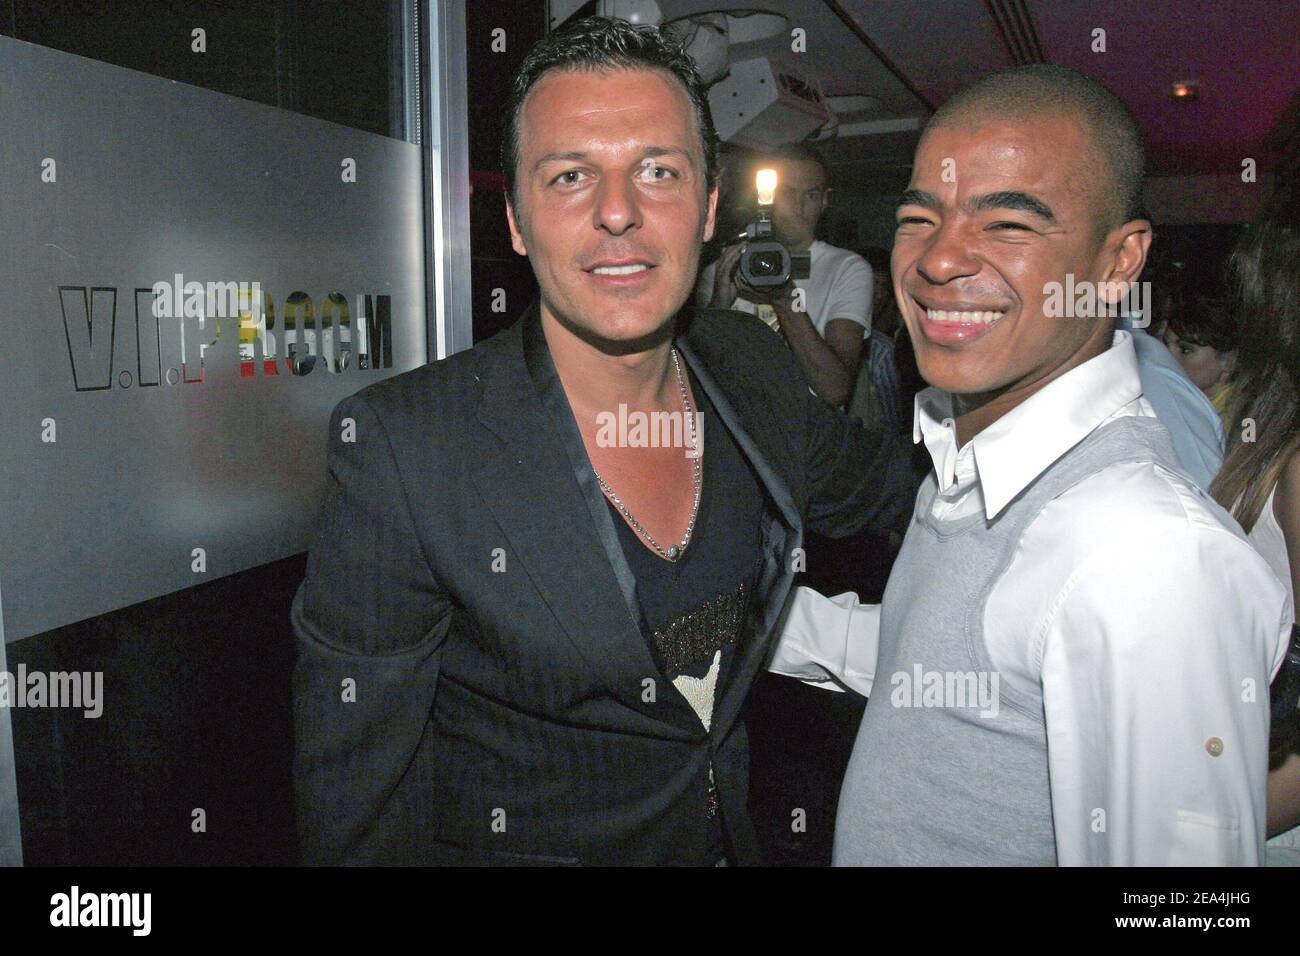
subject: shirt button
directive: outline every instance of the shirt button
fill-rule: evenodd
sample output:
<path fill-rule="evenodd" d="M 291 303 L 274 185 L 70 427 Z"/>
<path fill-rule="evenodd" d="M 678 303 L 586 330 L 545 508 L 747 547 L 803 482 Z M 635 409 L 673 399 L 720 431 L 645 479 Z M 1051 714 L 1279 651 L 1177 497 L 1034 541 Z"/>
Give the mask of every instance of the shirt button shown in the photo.
<path fill-rule="evenodd" d="M 1220 737 L 1211 737 L 1206 741 L 1205 746 L 1206 751 L 1212 756 L 1217 757 L 1221 755 L 1224 749 L 1224 744 Z"/>

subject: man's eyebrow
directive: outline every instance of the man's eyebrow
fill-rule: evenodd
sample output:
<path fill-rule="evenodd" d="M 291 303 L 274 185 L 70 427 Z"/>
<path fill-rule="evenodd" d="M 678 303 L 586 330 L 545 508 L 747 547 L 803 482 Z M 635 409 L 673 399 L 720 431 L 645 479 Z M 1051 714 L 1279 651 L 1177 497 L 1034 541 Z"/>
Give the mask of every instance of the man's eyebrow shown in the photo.
<path fill-rule="evenodd" d="M 688 150 L 678 147 L 653 146 L 646 149 L 644 154 L 646 158 L 655 158 L 675 155 L 683 158 L 693 164 L 694 160 L 693 154 Z"/>
<path fill-rule="evenodd" d="M 1018 191 L 1000 191 L 979 196 L 968 202 L 968 209 L 972 212 L 987 211 L 997 209 L 1005 209 L 1026 212 L 1037 216 L 1052 224 L 1058 221 L 1048 205 L 1033 195 Z M 907 190 L 899 198 L 897 206 L 916 205 L 936 212 L 940 211 L 942 205 L 938 197 L 931 193 L 920 190 Z"/>
<path fill-rule="evenodd" d="M 1000 191 L 982 195 L 974 198 L 968 204 L 971 211 L 976 212 L 998 209 L 1007 209 L 1033 214 L 1052 224 L 1057 222 L 1055 215 L 1046 203 L 1030 194 L 1018 191 Z"/>
<path fill-rule="evenodd" d="M 548 153 L 538 158 L 533 167 L 534 171 L 541 168 L 545 164 L 549 162 L 566 161 L 581 161 L 587 159 L 587 153 L 580 151 L 569 151 L 565 152 Z"/>
<path fill-rule="evenodd" d="M 590 158 L 588 152 L 580 151 L 555 152 L 546 154 L 538 158 L 533 167 L 534 172 L 549 162 L 584 161 Z M 662 146 L 649 146 L 641 154 L 647 159 L 669 156 L 679 156 L 683 158 L 689 163 L 694 165 L 694 157 L 690 152 L 680 147 Z"/>
<path fill-rule="evenodd" d="M 902 193 L 897 202 L 897 207 L 909 205 L 916 205 L 936 212 L 942 207 L 938 197 L 931 193 L 920 190 L 913 190 L 909 189 Z"/>

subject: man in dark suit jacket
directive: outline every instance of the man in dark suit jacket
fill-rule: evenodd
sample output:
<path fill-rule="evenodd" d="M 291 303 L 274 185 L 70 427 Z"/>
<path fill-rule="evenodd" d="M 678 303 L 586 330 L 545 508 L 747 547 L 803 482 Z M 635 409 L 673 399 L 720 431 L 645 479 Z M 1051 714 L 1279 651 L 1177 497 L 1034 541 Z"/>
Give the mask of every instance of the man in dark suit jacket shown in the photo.
<path fill-rule="evenodd" d="M 748 757 L 740 704 L 765 658 L 800 558 L 804 530 L 839 535 L 892 523 L 910 503 L 905 450 L 866 433 L 813 395 L 781 339 L 751 316 L 723 311 L 682 314 L 717 201 L 715 141 L 694 67 L 655 33 L 595 19 L 549 39 L 527 60 L 515 93 L 522 129 L 507 134 L 507 174 L 521 173 L 508 208 L 513 240 L 537 271 L 542 299 L 516 325 L 473 349 L 366 388 L 337 406 L 330 423 L 328 498 L 292 616 L 300 651 L 294 681 L 298 823 L 308 862 L 691 864 L 758 861 L 746 808 Z M 704 418 L 678 451 L 603 441 L 592 419 L 623 405 Z M 573 66 L 612 55 L 603 72 Z"/>

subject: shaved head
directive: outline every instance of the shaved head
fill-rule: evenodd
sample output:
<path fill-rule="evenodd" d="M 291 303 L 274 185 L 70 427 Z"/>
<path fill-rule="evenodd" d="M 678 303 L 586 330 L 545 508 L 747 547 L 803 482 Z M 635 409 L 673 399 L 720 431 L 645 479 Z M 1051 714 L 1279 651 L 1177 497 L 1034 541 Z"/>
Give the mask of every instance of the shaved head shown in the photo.
<path fill-rule="evenodd" d="M 1012 121 L 1023 118 L 1062 117 L 1077 120 L 1085 130 L 1088 153 L 1086 167 L 1099 171 L 1093 182 L 1087 184 L 1097 216 L 1098 233 L 1102 235 L 1125 222 L 1146 217 L 1142 193 L 1145 174 L 1145 152 L 1140 129 L 1122 101 L 1098 82 L 1074 70 L 1055 65 L 1035 64 L 988 75 L 959 91 L 934 114 L 926 128 L 926 132 L 941 126 L 978 126 L 991 121 Z"/>

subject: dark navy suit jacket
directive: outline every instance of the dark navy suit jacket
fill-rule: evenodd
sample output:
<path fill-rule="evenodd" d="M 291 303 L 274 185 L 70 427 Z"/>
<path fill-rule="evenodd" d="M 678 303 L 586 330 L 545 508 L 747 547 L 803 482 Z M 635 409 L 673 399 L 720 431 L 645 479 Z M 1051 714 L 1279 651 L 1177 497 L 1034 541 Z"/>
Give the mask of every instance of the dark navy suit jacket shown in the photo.
<path fill-rule="evenodd" d="M 535 306 L 517 324 L 477 347 L 367 387 L 337 405 L 330 422 L 327 497 L 292 616 L 299 652 L 294 677 L 296 809 L 304 860 L 313 863 L 698 863 L 707 856 L 711 832 L 703 811 L 712 763 L 732 854 L 740 862 L 757 862 L 757 847 L 747 814 L 748 752 L 740 705 L 767 656 L 807 528 L 829 536 L 894 526 L 906 516 L 915 490 L 905 445 L 867 432 L 811 394 L 790 352 L 772 331 L 747 313 L 704 310 L 682 316 L 677 346 L 760 479 L 766 500 L 761 525 L 763 562 L 740 643 L 708 732 L 669 679 L 658 671 L 639 623 L 635 584 L 550 355 Z M 355 424 L 355 441 L 342 441 L 347 418 Z"/>

